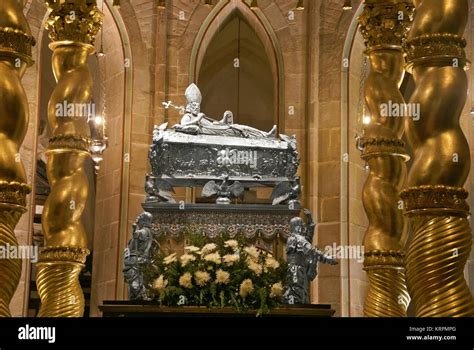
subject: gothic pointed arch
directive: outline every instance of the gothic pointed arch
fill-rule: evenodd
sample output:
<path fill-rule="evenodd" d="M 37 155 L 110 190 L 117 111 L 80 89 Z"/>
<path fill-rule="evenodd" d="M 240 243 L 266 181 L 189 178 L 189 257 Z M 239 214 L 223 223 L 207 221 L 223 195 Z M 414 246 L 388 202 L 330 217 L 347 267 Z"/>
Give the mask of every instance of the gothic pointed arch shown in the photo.
<path fill-rule="evenodd" d="M 273 95 L 258 107 L 262 110 L 268 109 L 269 101 L 271 99 L 272 107 L 270 112 L 273 116 L 272 124 L 278 124 L 279 132 L 284 132 L 284 78 L 283 55 L 275 32 L 262 11 L 258 10 L 251 10 L 245 2 L 234 0 L 225 0 L 216 5 L 201 26 L 196 38 L 191 54 L 189 74 L 191 82 L 208 83 L 208 74 L 205 70 L 215 63 L 214 73 L 225 65 L 232 68 L 242 63 L 238 54 L 238 49 L 242 50 L 249 55 L 244 59 L 253 60 L 254 73 L 260 70 L 256 67 L 259 63 L 264 71 L 263 76 L 250 72 L 248 78 L 255 82 L 267 83 L 259 89 Z M 235 107 L 234 112 L 245 113 L 244 123 L 254 117 L 249 111 L 245 112 L 245 107 L 241 112 L 239 107 L 246 103 L 244 99 L 234 103 Z M 231 88 L 225 80 L 220 83 L 232 90 L 238 95 L 239 91 L 250 96 L 250 91 L 244 87 Z M 208 64 L 204 61 L 210 57 L 214 57 L 215 62 Z M 227 46 L 227 52 L 224 46 L 220 55 L 217 49 L 223 44 Z M 254 125 L 258 128 L 266 123 L 262 122 Z M 230 54 L 232 50 L 236 51 L 235 55 Z M 239 83 L 239 77 L 233 79 Z M 205 96 L 207 88 L 203 86 Z M 219 79 L 213 83 L 219 84 Z M 221 76 L 226 75 L 221 71 Z M 248 35 L 242 39 L 242 35 Z M 236 75 L 239 70 L 235 70 Z"/>

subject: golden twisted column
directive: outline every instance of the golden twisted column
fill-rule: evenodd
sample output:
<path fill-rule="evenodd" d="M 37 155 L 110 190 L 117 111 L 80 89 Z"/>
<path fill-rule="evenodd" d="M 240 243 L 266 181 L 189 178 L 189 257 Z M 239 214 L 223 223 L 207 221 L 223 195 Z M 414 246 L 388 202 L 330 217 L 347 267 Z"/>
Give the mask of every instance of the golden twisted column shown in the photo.
<path fill-rule="evenodd" d="M 463 35 L 469 15 L 468 0 L 417 0 L 415 20 L 406 44 L 409 62 L 408 69 L 412 71 L 417 86 L 410 102 L 421 105 L 421 119 L 417 121 L 406 121 L 407 137 L 414 151 L 414 160 L 408 179 L 408 188 L 401 193 L 406 203 L 406 209 L 413 228 L 413 238 L 407 256 L 407 282 L 417 316 L 425 317 L 474 316 L 474 304 L 463 275 L 463 270 L 470 252 L 472 235 L 467 217 L 469 210 L 466 200 L 468 193 L 462 188 L 470 171 L 470 153 L 467 141 L 460 127 L 459 121 L 467 96 L 467 77 L 464 69 L 467 65 L 464 49 L 466 45 Z"/>
<path fill-rule="evenodd" d="M 364 238 L 365 253 L 364 268 L 369 278 L 369 288 L 364 307 L 364 315 L 370 317 L 405 317 L 409 301 L 405 280 L 404 255 L 403 251 L 407 237 L 402 210 L 399 206 L 399 193 L 406 181 L 406 162 L 408 158 L 401 140 L 404 130 L 404 120 L 398 115 L 390 115 L 391 106 L 402 106 L 406 103 L 399 89 L 404 76 L 404 59 L 402 44 L 410 27 L 414 7 L 410 0 L 366 0 L 363 14 L 359 17 L 360 27 L 367 48 L 366 53 L 370 63 L 370 72 L 365 83 L 365 98 L 371 119 L 369 124 L 365 126 L 363 136 L 358 142 L 362 153 L 362 157 L 368 164 L 370 171 L 363 192 L 363 204 L 369 220 L 369 225 Z"/>
<path fill-rule="evenodd" d="M 89 191 L 89 185 L 83 164 L 90 155 L 90 129 L 88 125 L 88 114 L 91 110 L 93 81 L 87 64 L 88 56 L 94 52 L 94 39 L 102 24 L 102 15 L 96 6 L 95 1 L 87 0 L 65 1 L 47 0 L 46 3 L 51 11 L 46 26 L 50 30 L 51 48 L 53 52 L 52 65 L 57 84 L 50 99 L 48 107 L 48 118 L 52 133 L 48 149 L 47 176 L 52 189 L 44 207 L 42 222 L 46 248 L 42 251 L 38 264 L 37 284 L 42 303 L 38 316 L 57 317 L 81 317 L 84 311 L 84 297 L 79 281 L 79 275 L 88 254 L 86 233 L 82 224 L 81 219 Z"/>
<path fill-rule="evenodd" d="M 26 197 L 30 190 L 19 152 L 27 130 L 29 115 L 29 108 L 26 94 L 21 83 L 21 79 L 25 72 L 27 66 L 32 63 L 31 54 L 31 47 L 36 44 L 22 10 L 22 5 L 16 0 L 1 0 L 0 5 L 0 144 L 0 246 L 4 252 L 19 246 L 14 231 L 21 216 L 26 210 Z M 21 260 L 2 257 L 0 261 L 0 317 L 10 316 L 9 304 L 18 285 L 21 273 Z"/>

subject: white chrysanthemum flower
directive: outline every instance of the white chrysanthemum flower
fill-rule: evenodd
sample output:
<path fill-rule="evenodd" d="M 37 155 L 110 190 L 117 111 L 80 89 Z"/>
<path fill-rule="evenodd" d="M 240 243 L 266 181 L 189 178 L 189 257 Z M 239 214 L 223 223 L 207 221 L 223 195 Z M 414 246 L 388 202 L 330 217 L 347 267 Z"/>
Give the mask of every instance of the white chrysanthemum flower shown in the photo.
<path fill-rule="evenodd" d="M 277 298 L 281 296 L 282 296 L 283 292 L 283 286 L 281 282 L 277 283 L 276 283 L 271 286 L 270 297 L 273 298 Z"/>
<path fill-rule="evenodd" d="M 177 254 L 175 253 L 172 254 L 164 258 L 164 264 L 168 265 L 173 263 L 177 261 Z"/>
<path fill-rule="evenodd" d="M 152 288 L 156 290 L 161 292 L 162 291 L 167 287 L 168 283 L 168 281 L 163 277 L 165 276 L 161 275 L 156 279 L 154 280 Z"/>
<path fill-rule="evenodd" d="M 245 247 L 244 250 L 250 257 L 254 259 L 258 259 L 259 255 L 259 253 L 256 247 L 254 246 L 250 246 L 252 247 Z"/>
<path fill-rule="evenodd" d="M 227 272 L 221 269 L 220 269 L 216 271 L 216 283 L 219 284 L 225 284 L 229 283 L 230 278 L 230 274 Z"/>
<path fill-rule="evenodd" d="M 270 256 L 268 256 L 265 261 L 265 267 L 268 268 L 273 269 L 277 269 L 280 265 L 278 261 L 272 257 Z"/>
<path fill-rule="evenodd" d="M 196 271 L 194 275 L 195 279 L 197 285 L 203 287 L 210 279 L 211 278 L 209 273 L 205 271 Z"/>
<path fill-rule="evenodd" d="M 245 299 L 249 294 L 253 292 L 254 288 L 252 281 L 249 279 L 245 279 L 241 284 L 239 289 L 239 293 L 241 297 Z"/>
<path fill-rule="evenodd" d="M 239 245 L 238 241 L 234 240 L 228 240 L 224 242 L 224 246 L 228 248 L 232 248 L 234 249 L 238 248 Z"/>
<path fill-rule="evenodd" d="M 188 272 L 184 274 L 179 278 L 179 285 L 185 288 L 192 288 L 192 277 L 191 273 Z"/>
<path fill-rule="evenodd" d="M 196 257 L 194 255 L 188 254 L 183 254 L 180 258 L 181 263 L 184 268 L 188 263 L 196 260 Z"/>
<path fill-rule="evenodd" d="M 205 256 L 204 257 L 203 259 L 206 261 L 215 263 L 216 264 L 220 264 L 221 262 L 221 258 L 219 254 L 219 253 L 215 252 L 217 253 L 212 253 Z"/>
<path fill-rule="evenodd" d="M 187 246 L 183 249 L 185 249 L 185 251 L 192 253 L 199 253 L 200 250 L 201 249 L 195 246 Z"/>
<path fill-rule="evenodd" d="M 226 265 L 231 266 L 235 263 L 239 261 L 240 257 L 239 255 L 235 254 L 228 254 L 223 257 L 223 261 Z"/>
<path fill-rule="evenodd" d="M 217 249 L 217 245 L 213 243 L 208 243 L 210 244 L 207 244 L 203 247 L 201 249 L 201 254 L 204 255 L 212 252 Z"/>
<path fill-rule="evenodd" d="M 259 264 L 251 259 L 247 259 L 246 263 L 247 263 L 248 268 L 257 276 L 261 275 L 263 271 L 263 267 Z"/>

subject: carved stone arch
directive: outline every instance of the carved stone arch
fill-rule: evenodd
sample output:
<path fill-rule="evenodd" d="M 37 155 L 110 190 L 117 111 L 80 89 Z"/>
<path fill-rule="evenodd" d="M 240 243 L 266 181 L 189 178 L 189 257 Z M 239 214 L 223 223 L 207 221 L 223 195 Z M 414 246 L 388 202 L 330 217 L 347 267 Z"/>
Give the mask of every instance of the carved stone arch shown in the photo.
<path fill-rule="evenodd" d="M 277 118 L 278 132 L 284 133 L 285 124 L 284 115 L 285 103 L 284 98 L 285 94 L 284 85 L 284 65 L 283 54 L 276 34 L 269 21 L 261 10 L 251 10 L 249 6 L 244 2 L 240 0 L 225 0 L 218 3 L 209 14 L 201 26 L 199 31 L 195 39 L 191 54 L 189 73 L 189 83 L 195 82 L 199 75 L 203 59 L 212 40 L 229 18 L 237 14 L 247 22 L 253 29 L 264 46 L 267 57 L 269 58 L 272 74 L 275 78 L 274 94 L 276 102 L 275 110 Z"/>

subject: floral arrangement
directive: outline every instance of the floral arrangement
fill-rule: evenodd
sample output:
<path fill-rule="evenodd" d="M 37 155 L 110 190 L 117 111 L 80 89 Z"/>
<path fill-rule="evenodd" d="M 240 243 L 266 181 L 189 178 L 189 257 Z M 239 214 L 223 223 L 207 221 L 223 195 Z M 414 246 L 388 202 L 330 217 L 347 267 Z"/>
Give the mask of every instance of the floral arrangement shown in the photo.
<path fill-rule="evenodd" d="M 287 267 L 286 263 L 276 259 L 270 254 L 253 246 L 247 246 L 236 240 L 230 240 L 207 244 L 186 246 L 184 254 L 178 257 L 176 253 L 165 256 L 161 254 L 155 257 L 150 278 L 151 284 L 152 298 L 158 301 L 161 305 L 172 306 L 206 306 L 210 308 L 217 307 L 234 307 L 241 311 L 248 309 L 258 309 L 258 315 L 268 311 L 272 308 L 281 304 Z"/>

